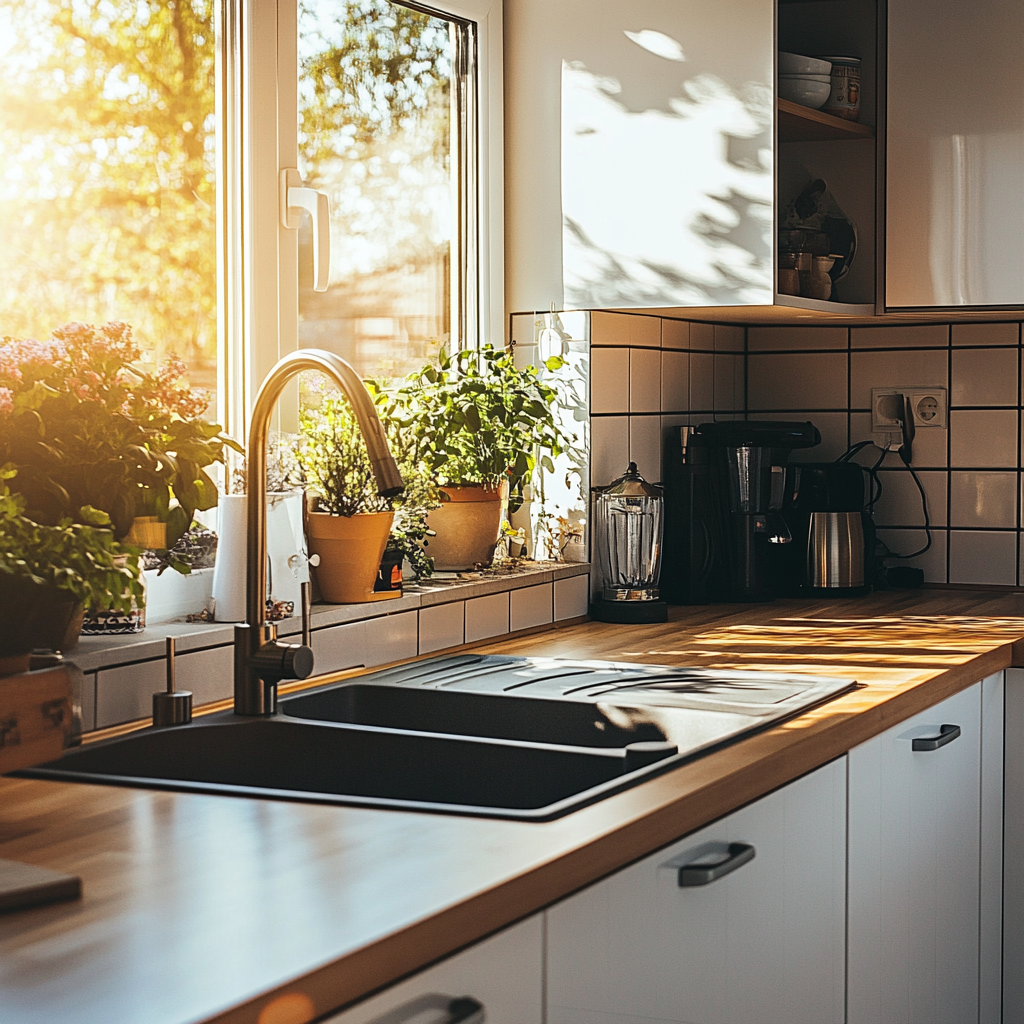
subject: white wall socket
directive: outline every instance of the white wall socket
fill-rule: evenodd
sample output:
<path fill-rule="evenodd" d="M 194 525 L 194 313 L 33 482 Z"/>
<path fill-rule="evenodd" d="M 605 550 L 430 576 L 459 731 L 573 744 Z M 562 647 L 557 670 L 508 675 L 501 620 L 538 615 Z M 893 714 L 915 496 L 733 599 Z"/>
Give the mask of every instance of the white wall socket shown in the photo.
<path fill-rule="evenodd" d="M 872 388 L 872 431 L 877 434 L 895 435 L 894 440 L 901 433 L 897 416 L 900 404 L 892 398 L 901 394 L 908 400 L 916 428 L 933 427 L 946 428 L 948 407 L 946 387 L 935 387 L 916 386 L 904 387 Z"/>

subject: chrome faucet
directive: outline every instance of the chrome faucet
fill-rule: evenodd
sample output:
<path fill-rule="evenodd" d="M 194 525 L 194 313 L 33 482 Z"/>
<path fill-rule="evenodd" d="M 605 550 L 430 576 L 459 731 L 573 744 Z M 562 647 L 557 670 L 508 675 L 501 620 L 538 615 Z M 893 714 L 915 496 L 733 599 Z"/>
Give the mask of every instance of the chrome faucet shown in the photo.
<path fill-rule="evenodd" d="M 236 625 L 234 645 L 234 712 L 239 715 L 266 716 L 276 714 L 277 684 L 283 679 L 307 678 L 313 670 L 313 655 L 309 646 L 278 642 L 275 624 L 266 621 L 267 553 L 266 526 L 266 451 L 272 412 L 285 385 L 304 370 L 319 370 L 332 379 L 350 401 L 367 448 L 379 493 L 387 498 L 402 492 L 404 485 L 373 403 L 355 370 L 343 359 L 326 351 L 309 349 L 296 351 L 282 358 L 267 375 L 256 396 L 248 437 L 247 506 L 246 623 Z"/>

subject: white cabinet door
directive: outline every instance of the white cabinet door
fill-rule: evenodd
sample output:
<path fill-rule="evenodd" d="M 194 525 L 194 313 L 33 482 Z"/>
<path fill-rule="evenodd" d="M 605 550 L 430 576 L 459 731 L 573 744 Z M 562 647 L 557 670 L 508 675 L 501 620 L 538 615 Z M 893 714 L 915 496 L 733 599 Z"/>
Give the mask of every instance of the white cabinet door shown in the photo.
<path fill-rule="evenodd" d="M 548 1024 L 651 1024 L 656 1021 L 703 1024 L 838 1024 L 844 1020 L 845 840 L 845 758 L 828 765 L 552 907 L 548 912 Z M 681 886 L 680 868 L 731 851 L 737 862 L 749 846 L 756 856 L 709 884 Z"/>
<path fill-rule="evenodd" d="M 484 1024 L 542 1024 L 542 958 L 543 928 L 542 915 L 538 914 L 503 931 L 326 1020 L 323 1024 Z"/>
<path fill-rule="evenodd" d="M 849 753 L 848 1024 L 965 1024 L 979 1020 L 979 967 L 982 686 L 981 682 L 859 746 Z"/>

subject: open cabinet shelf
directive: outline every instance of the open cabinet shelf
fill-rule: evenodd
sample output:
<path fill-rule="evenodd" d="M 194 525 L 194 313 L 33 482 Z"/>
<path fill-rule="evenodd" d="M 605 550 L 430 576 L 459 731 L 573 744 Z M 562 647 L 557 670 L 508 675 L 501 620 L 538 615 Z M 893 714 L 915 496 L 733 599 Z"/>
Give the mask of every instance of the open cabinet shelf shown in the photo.
<path fill-rule="evenodd" d="M 804 106 L 780 97 L 777 102 L 778 137 L 780 142 L 806 142 L 874 139 L 874 130 L 866 125 L 836 117 L 830 114 Z"/>

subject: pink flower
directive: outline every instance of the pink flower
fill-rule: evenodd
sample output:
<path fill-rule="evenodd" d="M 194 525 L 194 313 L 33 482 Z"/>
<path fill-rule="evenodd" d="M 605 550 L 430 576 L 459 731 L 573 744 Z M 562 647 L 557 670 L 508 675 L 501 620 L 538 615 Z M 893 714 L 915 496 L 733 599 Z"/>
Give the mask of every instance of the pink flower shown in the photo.
<path fill-rule="evenodd" d="M 9 389 L 4 387 L 0 387 L 0 419 L 8 416 L 13 410 L 13 392 Z"/>

